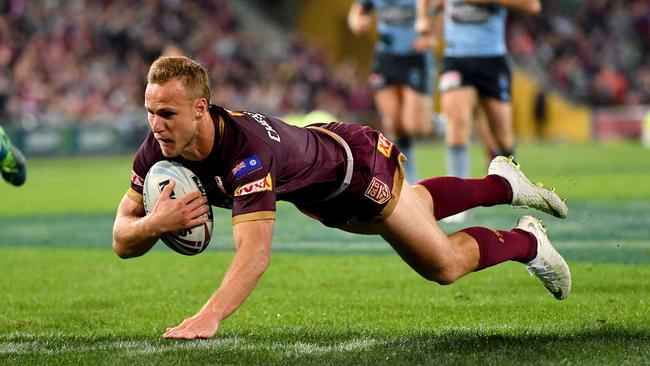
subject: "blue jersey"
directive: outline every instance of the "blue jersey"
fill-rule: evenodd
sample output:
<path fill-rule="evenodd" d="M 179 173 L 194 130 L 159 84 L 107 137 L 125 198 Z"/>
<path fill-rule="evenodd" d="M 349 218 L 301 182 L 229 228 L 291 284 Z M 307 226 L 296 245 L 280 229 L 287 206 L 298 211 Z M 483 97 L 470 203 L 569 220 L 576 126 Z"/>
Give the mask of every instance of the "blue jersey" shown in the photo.
<path fill-rule="evenodd" d="M 507 15 L 507 8 L 493 4 L 484 4 L 480 5 L 465 3 L 461 0 L 445 0 L 444 36 L 445 40 L 445 46 L 444 55 L 448 57 L 467 57 L 502 56 L 507 54 L 505 38 L 505 23 Z"/>
<path fill-rule="evenodd" d="M 416 0 L 358 0 L 359 4 L 367 11 L 373 10 L 376 11 L 377 16 L 379 39 L 375 47 L 377 51 L 397 55 L 406 55 L 420 52 L 414 50 L 412 46 L 418 35 L 414 28 L 414 24 L 416 19 Z"/>

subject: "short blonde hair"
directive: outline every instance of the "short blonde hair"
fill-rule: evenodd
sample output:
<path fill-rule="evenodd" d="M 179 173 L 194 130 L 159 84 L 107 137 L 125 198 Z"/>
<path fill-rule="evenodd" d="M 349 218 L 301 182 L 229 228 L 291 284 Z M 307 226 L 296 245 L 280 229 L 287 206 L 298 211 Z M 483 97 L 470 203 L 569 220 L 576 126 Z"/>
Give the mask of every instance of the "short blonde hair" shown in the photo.
<path fill-rule="evenodd" d="M 204 98 L 209 102 L 211 93 L 208 74 L 206 69 L 199 63 L 189 58 L 182 56 L 160 56 L 150 67 L 147 77 L 148 83 L 162 85 L 175 78 L 179 78 L 188 92 L 189 96 L 193 99 Z"/>

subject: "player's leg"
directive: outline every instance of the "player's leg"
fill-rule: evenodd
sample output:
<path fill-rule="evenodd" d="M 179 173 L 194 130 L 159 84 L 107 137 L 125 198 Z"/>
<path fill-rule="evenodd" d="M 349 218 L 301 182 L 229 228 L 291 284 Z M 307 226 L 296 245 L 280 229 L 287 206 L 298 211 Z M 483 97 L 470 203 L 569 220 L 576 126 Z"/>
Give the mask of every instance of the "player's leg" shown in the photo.
<path fill-rule="evenodd" d="M 495 153 L 499 156 L 515 156 L 516 140 L 512 124 L 512 107 L 510 102 L 503 101 L 491 98 L 481 98 L 481 105 L 485 112 L 490 128 L 494 134 L 494 139 L 498 149 Z"/>
<path fill-rule="evenodd" d="M 482 106 L 476 109 L 475 116 L 476 129 L 479 139 L 484 147 L 486 155 L 486 167 L 491 162 L 494 157 L 498 156 L 497 152 L 499 149 L 495 140 L 493 131 L 492 130 L 485 114 L 483 107 Z"/>
<path fill-rule="evenodd" d="M 477 245 L 470 236 L 464 233 L 457 233 L 450 236 L 445 235 L 412 189 L 407 185 L 403 185 L 398 203 L 389 217 L 375 228 L 377 233 L 381 235 L 412 268 L 424 278 L 443 284 L 449 284 L 478 267 L 480 253 Z"/>
<path fill-rule="evenodd" d="M 401 86 L 402 96 L 401 125 L 405 132 L 404 136 L 426 136 L 432 133 L 433 129 L 432 116 L 432 103 L 430 95 L 423 94 L 416 90 L 408 86 Z M 400 141 L 397 145 L 401 152 L 403 148 L 410 150 L 404 153 L 408 156 L 408 165 L 406 169 L 407 175 L 407 181 L 412 184 L 420 179 L 415 164 L 415 155 L 411 146 L 404 146 L 404 142 Z"/>
<path fill-rule="evenodd" d="M 512 122 L 511 89 L 511 71 L 510 66 L 506 57 L 493 57 L 483 59 L 484 67 L 477 68 L 474 77 L 474 82 L 480 96 L 480 102 L 484 111 L 498 147 L 497 155 L 509 157 L 515 155 L 516 141 L 513 129 Z"/>
<path fill-rule="evenodd" d="M 376 227 L 378 232 L 415 271 L 425 278 L 441 284 L 450 284 L 468 273 L 481 270 L 509 260 L 517 261 L 525 264 L 531 273 L 536 275 L 550 292 L 558 299 L 566 298 L 570 292 L 571 282 L 569 268 L 559 254 L 552 246 L 540 221 L 530 216 L 522 217 L 515 228 L 511 230 L 494 230 L 483 227 L 470 227 L 447 236 L 441 231 L 436 222 L 426 211 L 426 207 L 419 202 L 418 194 L 409 185 L 404 185 L 398 202 L 394 210 L 388 218 Z"/>
<path fill-rule="evenodd" d="M 568 213 L 568 208 L 565 203 L 554 191 L 539 184 L 532 183 L 511 159 L 500 156 L 492 160 L 488 169 L 488 175 L 479 179 L 464 179 L 450 176 L 434 177 L 419 182 L 412 187 L 418 195 L 420 200 L 430 213 L 438 220 L 445 218 L 478 206 L 491 206 L 501 204 L 509 204 L 516 207 L 527 207 L 536 209 L 560 218 L 565 218 Z"/>
<path fill-rule="evenodd" d="M 401 94 L 399 86 L 395 85 L 389 85 L 387 86 L 375 91 L 374 98 L 380 116 L 382 129 L 385 134 L 390 138 L 401 135 L 402 131 L 400 124 Z"/>
<path fill-rule="evenodd" d="M 408 159 L 404 165 L 409 183 L 414 183 L 417 179 L 416 168 L 414 162 L 414 156 L 411 136 L 403 129 L 402 122 L 402 114 L 403 104 L 402 87 L 398 85 L 389 85 L 375 92 L 375 101 L 381 117 L 382 123 L 382 129 L 387 136 L 394 141 L 398 148 Z"/>
<path fill-rule="evenodd" d="M 26 161 L 23 155 L 18 148 L 15 147 L 10 141 L 9 137 L 1 126 L 0 128 L 0 171 L 3 178 L 8 182 L 16 186 L 19 186 L 25 183 L 27 173 L 26 170 Z"/>
<path fill-rule="evenodd" d="M 469 178 L 471 167 L 469 153 L 469 146 L 473 117 L 478 101 L 478 95 L 475 89 L 470 86 L 465 86 L 444 91 L 441 97 L 441 107 L 447 118 L 447 128 L 445 137 L 446 145 L 446 152 L 445 157 L 447 175 L 463 178 Z M 466 211 L 461 211 L 454 215 L 446 218 L 446 222 L 461 223 L 467 221 L 470 217 L 470 212 Z M 441 78 L 442 83 L 444 74 Z"/>
<path fill-rule="evenodd" d="M 518 229 L 510 231 L 497 231 L 481 227 L 469 228 L 452 234 L 448 236 L 443 233 L 432 216 L 428 213 L 411 187 L 404 185 L 399 200 L 393 212 L 378 228 L 379 234 L 388 241 L 406 262 L 423 277 L 441 284 L 449 284 L 468 273 L 486 268 L 508 260 L 515 260 L 524 263 L 530 262 L 537 254 L 537 243 L 535 237 L 529 233 Z"/>
<path fill-rule="evenodd" d="M 454 89 L 445 91 L 441 96 L 441 107 L 447 118 L 448 122 L 445 139 L 447 148 L 446 155 L 447 174 L 462 178 L 466 178 L 470 176 L 470 165 L 468 148 L 471 132 L 471 127 L 475 108 L 478 101 L 478 96 L 474 87 L 461 87 Z"/>
<path fill-rule="evenodd" d="M 427 136 L 433 132 L 433 125 L 431 121 L 432 117 L 432 102 L 431 95 L 424 94 L 408 86 L 401 86 L 403 101 L 401 114 L 402 126 L 407 134 L 415 136 Z"/>

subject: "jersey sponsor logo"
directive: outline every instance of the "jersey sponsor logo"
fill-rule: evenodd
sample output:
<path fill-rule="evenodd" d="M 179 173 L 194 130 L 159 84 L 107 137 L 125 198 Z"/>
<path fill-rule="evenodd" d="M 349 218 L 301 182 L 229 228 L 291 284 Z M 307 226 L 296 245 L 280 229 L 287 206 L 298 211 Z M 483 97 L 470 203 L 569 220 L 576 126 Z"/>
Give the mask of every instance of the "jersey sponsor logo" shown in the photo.
<path fill-rule="evenodd" d="M 272 191 L 272 180 L 269 172 L 265 177 L 240 186 L 235 190 L 234 195 L 235 197 L 242 196 L 254 193 L 266 191 Z"/>
<path fill-rule="evenodd" d="M 281 139 L 279 135 L 268 122 L 266 117 L 263 115 L 259 113 L 253 112 L 248 112 L 246 111 L 242 113 L 244 113 L 249 116 L 251 117 L 265 128 L 270 139 L 275 140 L 273 141 L 281 142 Z"/>
<path fill-rule="evenodd" d="M 232 173 L 235 179 L 238 179 L 247 174 L 261 168 L 262 166 L 260 159 L 257 155 L 253 155 L 236 164 L 231 170 Z"/>
<path fill-rule="evenodd" d="M 364 195 L 366 196 L 375 202 L 379 204 L 383 204 L 387 202 L 387 201 L 391 199 L 392 195 L 389 188 L 387 184 L 374 176 Z"/>
<path fill-rule="evenodd" d="M 377 144 L 377 150 L 383 155 L 388 158 L 389 158 L 392 151 L 393 145 L 393 143 L 389 140 L 382 134 L 380 132 Z"/>
<path fill-rule="evenodd" d="M 439 90 L 442 92 L 461 87 L 462 85 L 462 76 L 460 72 L 453 70 L 452 71 L 448 71 L 444 73 L 440 76 L 439 83 Z"/>
<path fill-rule="evenodd" d="M 131 184 L 137 187 L 142 188 L 144 184 L 144 179 L 142 178 L 133 171 L 132 170 L 131 180 Z"/>
<path fill-rule="evenodd" d="M 405 26 L 414 23 L 416 15 L 416 10 L 415 6 L 401 5 L 392 5 L 384 8 L 379 11 L 377 15 L 380 23 L 381 22 L 391 26 Z"/>
<path fill-rule="evenodd" d="M 487 22 L 491 15 L 495 13 L 499 9 L 493 4 L 480 4 L 458 3 L 451 3 L 449 9 L 449 15 L 453 22 L 458 23 L 474 24 Z"/>

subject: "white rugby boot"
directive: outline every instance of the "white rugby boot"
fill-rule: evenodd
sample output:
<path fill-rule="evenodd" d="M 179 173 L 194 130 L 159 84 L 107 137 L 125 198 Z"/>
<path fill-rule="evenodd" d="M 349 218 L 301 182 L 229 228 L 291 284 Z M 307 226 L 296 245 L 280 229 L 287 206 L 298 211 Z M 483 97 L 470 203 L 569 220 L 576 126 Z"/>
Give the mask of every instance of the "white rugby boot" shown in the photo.
<path fill-rule="evenodd" d="M 537 241 L 537 255 L 533 260 L 525 264 L 529 272 L 533 275 L 537 276 L 546 288 L 559 300 L 565 299 L 569 294 L 571 290 L 571 276 L 569 267 L 557 250 L 551 244 L 547 236 L 546 230 L 539 219 L 532 216 L 524 216 L 519 219 L 516 228 L 532 233 L 535 237 Z"/>
<path fill-rule="evenodd" d="M 506 179 L 509 183 L 512 189 L 513 197 L 511 204 L 514 207 L 526 207 L 536 209 L 560 218 L 566 218 L 568 213 L 568 208 L 563 200 L 555 193 L 554 189 L 545 188 L 541 183 L 534 184 L 523 173 L 513 159 L 502 156 L 497 156 L 490 162 L 488 170 L 488 174 L 498 175 Z"/>

